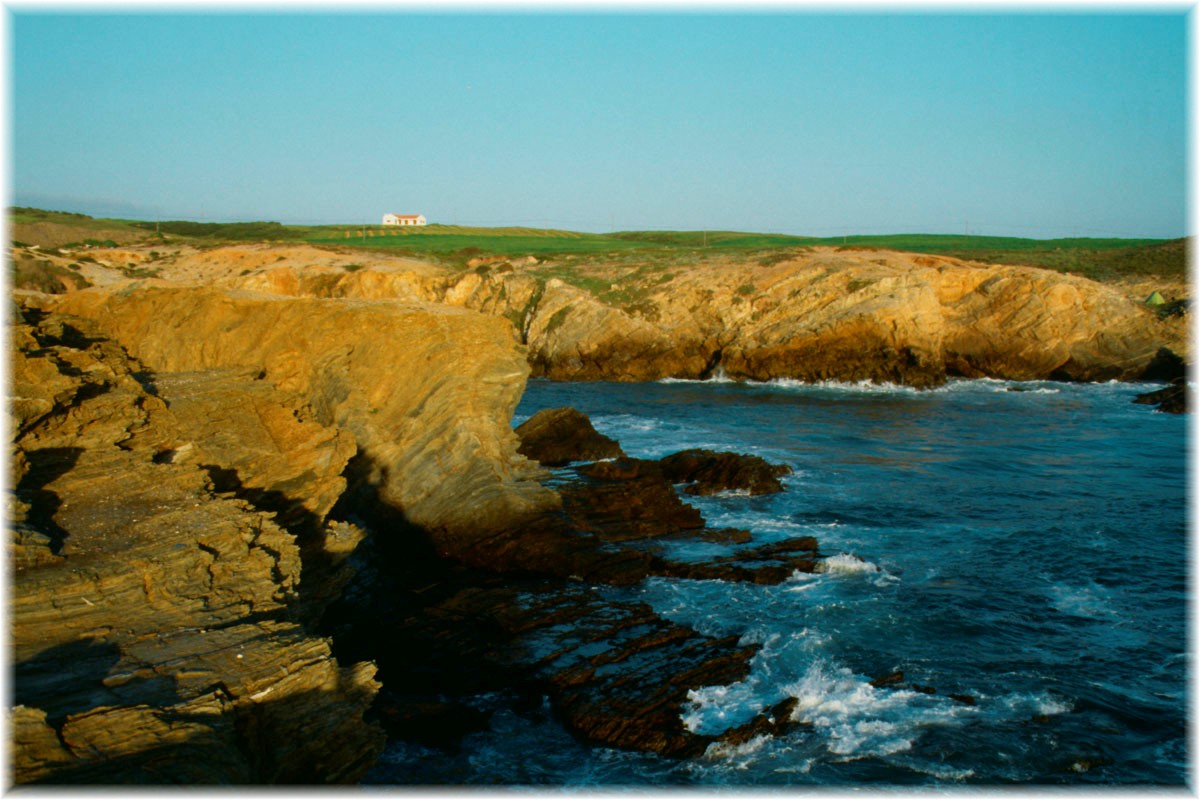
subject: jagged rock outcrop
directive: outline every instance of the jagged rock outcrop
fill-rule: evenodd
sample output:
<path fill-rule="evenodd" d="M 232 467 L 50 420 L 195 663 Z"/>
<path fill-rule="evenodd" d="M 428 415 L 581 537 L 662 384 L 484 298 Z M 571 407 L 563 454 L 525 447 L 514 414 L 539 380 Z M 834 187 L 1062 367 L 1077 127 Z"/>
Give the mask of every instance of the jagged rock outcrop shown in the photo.
<path fill-rule="evenodd" d="M 544 470 L 516 453 L 517 438 L 506 424 L 519 399 L 528 369 L 510 326 L 501 320 L 452 308 L 347 299 L 332 301 L 212 289 L 142 287 L 135 290 L 95 290 L 75 293 L 60 300 L 56 308 L 94 320 L 100 328 L 154 370 L 175 372 L 231 368 L 257 370 L 274 389 L 305 399 L 319 424 L 349 431 L 357 442 L 358 482 L 376 489 L 379 502 L 432 535 L 445 553 L 465 554 L 479 532 L 517 526 L 558 506 L 558 495 L 539 484 Z"/>
<path fill-rule="evenodd" d="M 673 483 L 688 484 L 681 489 L 685 494 L 700 495 L 710 495 L 725 491 L 737 491 L 757 495 L 780 492 L 784 488 L 779 478 L 792 473 L 792 469 L 786 465 L 773 465 L 758 456 L 698 449 L 691 449 L 669 455 L 659 460 L 664 476 Z"/>
<path fill-rule="evenodd" d="M 947 257 L 883 251 L 812 247 L 760 261 L 701 255 L 689 263 L 577 262 L 480 264 L 468 271 L 407 258 L 298 246 L 241 245 L 174 255 L 159 268 L 160 282 L 233 287 L 295 296 L 399 300 L 461 307 L 508 319 L 523 343 L 534 375 L 566 380 L 656 380 L 664 377 L 705 378 L 719 372 L 736 379 L 863 380 L 933 386 L 952 376 L 1076 380 L 1139 379 L 1163 346 L 1189 359 L 1187 315 L 1163 316 L 1112 286 L 1044 269 L 978 264 Z"/>
<path fill-rule="evenodd" d="M 1177 378 L 1161 389 L 1136 395 L 1133 403 L 1152 405 L 1156 406 L 1156 411 L 1168 413 L 1187 413 L 1190 408 L 1190 389 L 1186 378 Z"/>
<path fill-rule="evenodd" d="M 614 440 L 597 432 L 586 415 L 572 408 L 559 408 L 540 410 L 515 429 L 520 440 L 519 453 L 549 467 L 563 466 L 572 461 L 591 461 L 625 456 L 619 444 Z"/>
<path fill-rule="evenodd" d="M 1016 379 L 1059 378 L 1078 380 L 1134 379 L 1140 377 L 1161 346 L 1186 347 L 1186 325 L 1170 325 L 1113 289 L 1082 278 L 1032 268 L 971 265 L 953 260 L 893 253 L 839 253 L 819 249 L 794 260 L 767 267 L 697 268 L 679 271 L 636 306 L 625 309 L 604 307 L 572 287 L 548 287 L 529 333 L 530 358 L 536 373 L 557 379 L 704 377 L 718 367 L 730 378 L 871 381 L 930 386 L 956 375 Z"/>
<path fill-rule="evenodd" d="M 173 380 L 145 369 L 87 321 L 25 308 L 11 327 L 13 448 L 10 520 L 12 698 L 10 763 L 17 783 L 353 783 L 370 766 L 383 744 L 382 732 L 362 719 L 379 686 L 371 663 L 337 664 L 325 639 L 313 636 L 299 623 L 308 584 L 320 595 L 319 573 L 301 579 L 302 548 L 272 514 L 212 485 L 212 471 L 241 472 L 245 482 L 278 493 L 281 507 L 303 509 L 312 519 L 312 540 L 319 543 L 329 494 L 310 488 L 335 486 L 353 447 L 342 435 L 309 423 L 307 407 L 226 375 L 192 409 L 160 397 Z M 210 425 L 245 433 L 244 448 L 210 435 Z"/>

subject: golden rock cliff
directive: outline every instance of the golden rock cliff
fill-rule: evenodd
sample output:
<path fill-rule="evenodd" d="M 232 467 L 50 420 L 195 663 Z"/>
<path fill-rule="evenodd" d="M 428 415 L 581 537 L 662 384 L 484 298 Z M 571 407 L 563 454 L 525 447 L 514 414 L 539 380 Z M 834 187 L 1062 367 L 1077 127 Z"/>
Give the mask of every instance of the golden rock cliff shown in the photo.
<path fill-rule="evenodd" d="M 251 250 L 258 268 L 212 273 L 222 250 L 183 258 L 162 273 L 170 281 L 212 280 L 224 285 L 295 296 L 419 301 L 466 308 L 507 319 L 525 345 L 534 375 L 571 380 L 653 380 L 665 377 L 699 378 L 721 370 L 730 378 L 871 381 L 930 386 L 952 377 L 1095 380 L 1137 379 L 1163 346 L 1188 359 L 1187 320 L 1165 319 L 1118 288 L 1076 276 L 1030 267 L 986 265 L 945 257 L 883 251 L 843 251 L 822 247 L 756 262 L 724 257 L 684 264 L 588 265 L 549 264 L 485 265 L 468 272 L 382 256 L 349 265 L 318 251 L 292 247 L 272 261 L 268 249 Z"/>
<path fill-rule="evenodd" d="M 168 783 L 353 782 L 370 766 L 383 744 L 382 731 L 362 718 L 378 688 L 370 662 L 339 666 L 326 639 L 310 635 L 301 622 L 321 601 L 320 570 L 301 575 L 306 546 L 282 523 L 287 515 L 269 513 L 232 492 L 216 492 L 213 474 L 231 473 L 308 515 L 310 552 L 336 533 L 322 530 L 329 496 L 354 448 L 345 436 L 310 421 L 311 411 L 294 397 L 269 394 L 249 378 L 191 376 L 187 402 L 176 396 L 179 384 L 147 369 L 85 320 L 26 308 L 11 325 L 12 493 L 9 497 L 13 682 L 10 762 L 15 783 Z M 209 435 L 210 424 L 244 438 L 240 444 Z"/>
<path fill-rule="evenodd" d="M 365 469 L 363 480 L 377 487 L 382 501 L 425 530 L 452 538 L 537 514 L 558 505 L 557 495 L 539 485 L 544 470 L 516 453 L 517 439 L 507 424 L 519 400 L 529 368 L 507 322 L 453 308 L 348 299 L 332 301 L 216 289 L 145 287 L 135 290 L 90 290 L 62 297 L 55 308 L 90 319 L 152 369 L 168 372 L 237 368 L 261 370 L 263 379 L 278 391 L 296 394 L 311 406 L 317 422 L 352 433 Z"/>
<path fill-rule="evenodd" d="M 508 322 L 459 309 L 366 300 L 297 298 L 238 290 L 126 285 L 58 297 L 26 296 L 11 331 L 13 448 L 10 541 L 15 678 L 12 739 L 14 780 L 21 783 L 303 783 L 354 782 L 371 766 L 383 743 L 383 731 L 362 717 L 380 688 L 370 661 L 340 665 L 313 625 L 353 576 L 349 557 L 365 534 L 354 525 L 329 518 L 354 481 L 406 526 L 379 535 L 408 535 L 419 528 L 442 552 L 490 554 L 477 540 L 559 507 L 559 496 L 539 483 L 545 469 L 519 455 L 509 422 L 530 368 Z"/>

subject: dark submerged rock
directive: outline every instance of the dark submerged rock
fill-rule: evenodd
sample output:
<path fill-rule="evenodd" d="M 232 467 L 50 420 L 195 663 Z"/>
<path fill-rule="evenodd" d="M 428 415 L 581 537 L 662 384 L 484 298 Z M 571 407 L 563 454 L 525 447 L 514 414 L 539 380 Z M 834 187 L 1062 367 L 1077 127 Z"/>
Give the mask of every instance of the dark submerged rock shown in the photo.
<path fill-rule="evenodd" d="M 695 495 L 709 495 L 724 491 L 745 491 L 752 495 L 758 495 L 783 491 L 779 477 L 790 474 L 792 469 L 785 465 L 773 465 L 758 456 L 698 449 L 690 449 L 665 457 L 659 461 L 663 473 L 670 482 L 689 484 L 683 488 L 683 493 Z"/>
<path fill-rule="evenodd" d="M 869 682 L 871 686 L 877 688 L 888 686 L 894 686 L 904 682 L 904 673 L 901 671 L 896 671 L 876 678 Z"/>
<path fill-rule="evenodd" d="M 743 744 L 758 736 L 784 736 L 805 726 L 805 724 L 793 720 L 792 716 L 799 701 L 792 696 L 761 712 L 750 722 L 727 731 L 718 738 L 719 743 L 735 746 Z"/>
<path fill-rule="evenodd" d="M 521 442 L 517 452 L 550 467 L 562 466 L 574 461 L 588 461 L 625 456 L 616 441 L 597 432 L 586 415 L 572 408 L 544 409 L 536 413 L 515 430 Z"/>
<path fill-rule="evenodd" d="M 389 565 L 386 569 L 361 566 L 359 573 L 372 579 L 331 612 L 339 659 L 373 658 L 384 684 L 378 714 L 389 735 L 449 749 L 487 718 L 478 698 L 506 693 L 516 708 L 541 709 L 544 700 L 556 718 L 581 739 L 614 747 L 649 751 L 672 757 L 695 757 L 714 744 L 792 730 L 790 705 L 766 709 L 752 721 L 719 737 L 690 733 L 680 717 L 691 689 L 743 680 L 758 646 L 740 644 L 737 637 L 712 637 L 661 618 L 646 604 L 616 598 L 601 586 L 633 584 L 651 575 L 760 583 L 781 583 L 799 570 L 812 572 L 818 562 L 817 543 L 811 536 L 757 544 L 749 531 L 708 529 L 700 512 L 682 501 L 660 462 L 619 457 L 571 468 L 578 478 L 559 487 L 562 510 L 517 528 L 487 532 L 450 552 L 432 544 L 399 550 L 393 536 L 385 554 L 362 548 L 363 562 Z M 667 556 L 666 542 L 680 538 L 699 538 L 725 545 L 720 555 L 697 562 L 676 562 Z M 712 459 L 697 458 L 692 478 Z"/>
<path fill-rule="evenodd" d="M 1150 381 L 1162 381 L 1167 382 L 1186 377 L 1187 373 L 1187 365 L 1181 357 L 1168 348 L 1162 347 L 1157 352 L 1155 356 L 1140 376 L 1141 380 Z"/>
<path fill-rule="evenodd" d="M 1140 404 L 1157 405 L 1156 411 L 1168 413 L 1186 413 L 1189 409 L 1190 404 L 1189 391 L 1186 378 L 1178 378 L 1162 389 L 1137 395 L 1132 402 Z"/>
<path fill-rule="evenodd" d="M 697 509 L 682 502 L 656 462 L 625 458 L 616 461 L 595 463 L 579 468 L 578 473 L 587 480 L 576 482 L 560 489 L 565 510 L 574 525 L 581 530 L 592 532 L 612 541 L 626 541 L 659 537 L 687 531 L 702 531 L 705 525 L 702 515 Z"/>

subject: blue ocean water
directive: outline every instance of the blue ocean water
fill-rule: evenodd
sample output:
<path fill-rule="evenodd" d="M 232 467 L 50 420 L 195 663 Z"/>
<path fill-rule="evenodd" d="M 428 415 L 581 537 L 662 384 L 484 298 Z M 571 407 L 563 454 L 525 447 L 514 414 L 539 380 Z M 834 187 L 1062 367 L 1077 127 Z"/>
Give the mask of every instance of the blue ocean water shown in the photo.
<path fill-rule="evenodd" d="M 1059 784 L 1178 785 L 1188 780 L 1187 720 L 1188 620 L 1187 419 L 1129 402 L 1145 386 L 959 381 L 929 392 L 897 387 L 668 381 L 650 384 L 564 383 L 531 380 L 513 424 L 546 407 L 574 406 L 633 456 L 656 458 L 691 446 L 751 453 L 793 467 L 782 495 L 689 497 L 713 527 L 749 528 L 758 543 L 812 534 L 826 557 L 821 571 L 772 586 L 656 578 L 615 592 L 649 603 L 661 615 L 713 635 L 735 635 L 763 646 L 744 682 L 696 690 L 679 713 L 691 730 L 713 734 L 747 721 L 764 707 L 794 696 L 800 729 L 789 736 L 756 738 L 736 748 L 713 748 L 702 758 L 679 761 L 579 744 L 548 713 L 533 717 L 500 711 L 453 756 L 398 743 L 384 758 L 391 775 L 413 766 L 421 783 L 493 784 L 810 786 Z M 872 687 L 870 679 L 899 670 L 908 684 L 936 687 L 936 693 Z M 678 542 L 675 558 L 702 558 L 721 545 Z"/>

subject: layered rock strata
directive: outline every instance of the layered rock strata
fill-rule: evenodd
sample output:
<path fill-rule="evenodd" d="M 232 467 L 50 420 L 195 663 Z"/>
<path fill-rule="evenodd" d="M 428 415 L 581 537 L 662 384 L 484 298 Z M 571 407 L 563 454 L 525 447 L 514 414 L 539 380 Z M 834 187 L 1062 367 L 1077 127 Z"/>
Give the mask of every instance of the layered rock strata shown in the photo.
<path fill-rule="evenodd" d="M 12 779 L 18 783 L 164 783 L 355 782 L 370 765 L 384 742 L 381 731 L 363 720 L 379 685 L 370 662 L 338 664 L 326 640 L 311 635 L 301 623 L 305 595 L 327 595 L 315 573 L 301 585 L 302 551 L 277 517 L 231 493 L 216 492 L 212 472 L 240 474 L 247 485 L 278 494 L 281 506 L 304 510 L 313 547 L 321 550 L 325 514 L 354 445 L 342 435 L 305 420 L 312 413 L 294 398 L 266 394 L 252 382 L 224 376 L 188 389 L 202 409 L 171 401 L 178 382 L 147 370 L 86 321 L 24 308 L 10 329 L 13 437 L 10 508 L 11 620 L 14 707 L 10 713 Z M 244 432 L 242 447 L 213 435 L 210 427 Z M 321 601 L 310 598 L 307 609 L 314 614 Z"/>
<path fill-rule="evenodd" d="M 164 280 L 196 280 L 195 274 L 227 285 L 292 295 L 417 300 L 467 308 L 507 319 L 525 344 L 534 375 L 571 380 L 654 380 L 666 377 L 704 378 L 720 372 L 734 379 L 863 380 L 932 386 L 954 376 L 1012 379 L 1139 380 L 1162 346 L 1189 359 L 1187 316 L 1162 316 L 1113 287 L 1080 277 L 1036 268 L 977 264 L 946 257 L 893 252 L 804 248 L 757 261 L 713 257 L 685 264 L 527 264 L 482 265 L 466 273 L 409 260 L 372 256 L 349 272 L 331 253 L 292 247 L 275 252 L 259 245 L 185 256 L 162 272 Z M 214 264 L 227 256 L 248 268 L 216 274 Z"/>
<path fill-rule="evenodd" d="M 508 326 L 503 321 L 455 309 L 390 302 L 293 298 L 222 290 L 145 287 L 137 291 L 84 291 L 62 298 L 56 308 L 88 318 L 153 369 L 172 372 L 223 369 L 256 369 L 273 388 L 305 399 L 319 423 L 352 433 L 358 448 L 356 480 L 378 492 L 378 503 L 402 514 L 406 522 L 432 534 L 445 553 L 464 553 L 476 532 L 515 527 L 558 506 L 557 494 L 541 486 L 542 469 L 516 453 L 516 437 L 505 424 L 520 398 L 528 368 Z"/>
<path fill-rule="evenodd" d="M 572 731 L 592 741 L 677 755 L 694 754 L 711 742 L 683 730 L 678 712 L 690 689 L 743 677 L 754 650 L 664 622 L 642 604 L 617 603 L 593 587 L 629 585 L 650 575 L 777 582 L 816 565 L 814 541 L 754 543 L 747 532 L 709 531 L 696 511 L 682 504 L 660 466 L 642 476 L 588 475 L 566 503 L 535 481 L 549 473 L 517 454 L 518 437 L 506 426 L 527 370 L 519 347 L 501 321 L 459 311 L 383 303 L 280 298 L 232 292 L 147 288 L 133 292 L 97 290 L 65 297 L 56 306 L 88 317 L 72 323 L 84 348 L 100 342 L 129 363 L 126 382 L 145 423 L 122 423 L 107 439 L 122 444 L 101 461 L 102 443 L 71 433 L 81 455 L 60 463 L 39 453 L 65 449 L 45 432 L 19 439 L 36 469 L 71 478 L 22 480 L 21 497 L 47 491 L 19 548 L 28 567 L 16 606 L 24 692 L 22 752 L 42 752 L 53 739 L 74 743 L 75 717 L 113 706 L 126 715 L 135 703 L 156 721 L 198 700 L 190 678 L 221 688 L 203 709 L 217 727 L 174 740 L 147 722 L 149 740 L 115 741 L 79 773 L 55 761 L 52 751 L 26 759 L 54 765 L 22 779 L 119 780 L 195 780 L 202 774 L 190 743 L 215 741 L 229 752 L 216 781 L 341 780 L 359 775 L 379 741 L 361 716 L 376 688 L 367 659 L 380 663 L 379 680 L 390 683 L 374 710 L 390 733 L 452 744 L 454 729 L 484 724 L 487 717 L 445 700 L 448 692 L 484 685 L 547 694 Z M 294 649 L 250 658 L 240 635 L 317 650 L 315 664 L 332 666 L 327 644 L 305 632 L 317 619 L 334 640 L 341 669 L 321 693 L 275 686 L 254 666 L 264 660 L 281 674 L 303 672 L 314 658 Z M 332 735 L 340 744 L 322 757 L 270 740 L 258 704 L 294 694 L 310 728 L 309 747 Z M 726 556 L 701 563 L 672 561 L 661 542 L 678 536 L 705 536 L 733 544 Z M 111 683 L 126 694 L 78 696 L 52 675 L 79 654 L 102 686 Z M 374 491 L 356 510 L 382 526 L 360 552 L 356 527 L 328 516 L 366 486 Z M 71 568 L 103 541 L 106 570 L 84 586 Z M 69 615 L 44 617 L 40 609 L 46 593 L 80 597 Z M 89 429 L 112 415 L 88 406 L 64 415 Z M 123 495 L 112 492 L 113 478 L 134 482 L 147 469 L 163 476 Z M 23 418 L 38 419 L 54 406 L 30 389 Z M 85 644 L 119 627 L 115 615 L 126 621 L 114 646 Z M 559 641 L 552 659 L 518 656 L 545 647 L 548 635 Z M 263 738 L 248 748 L 223 737 L 248 730 Z M 219 667 L 202 646 L 221 631 Z M 312 705 L 327 697 L 343 711 L 327 714 Z M 165 526 L 174 534 L 146 545 L 142 539 Z M 86 594 L 98 579 L 112 594 Z M 172 614 L 141 609 L 166 602 Z M 109 335 L 140 358 L 133 363 Z M 90 389 L 84 398 L 119 396 Z M 161 692 L 169 675 L 176 695 Z M 47 378 L 44 391 L 63 393 Z"/>

